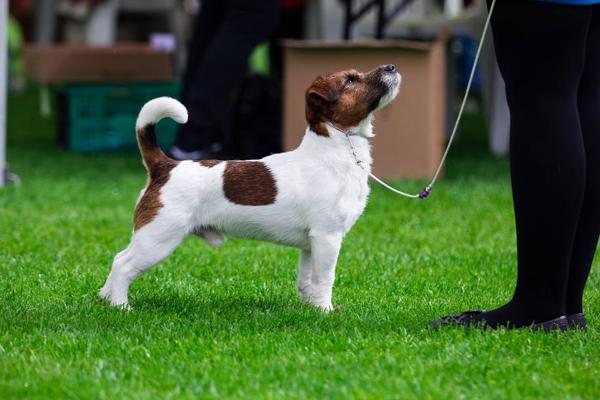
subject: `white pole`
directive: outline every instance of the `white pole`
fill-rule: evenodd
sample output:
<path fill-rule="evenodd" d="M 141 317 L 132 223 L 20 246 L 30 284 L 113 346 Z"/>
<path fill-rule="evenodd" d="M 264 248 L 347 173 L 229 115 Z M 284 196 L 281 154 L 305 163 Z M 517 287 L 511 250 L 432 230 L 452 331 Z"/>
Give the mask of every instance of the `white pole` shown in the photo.
<path fill-rule="evenodd" d="M 7 70 L 8 48 L 7 44 L 8 40 L 7 36 L 8 32 L 8 0 L 0 0 L 0 187 L 7 185 L 8 173 L 6 163 L 6 104 L 7 82 Z"/>

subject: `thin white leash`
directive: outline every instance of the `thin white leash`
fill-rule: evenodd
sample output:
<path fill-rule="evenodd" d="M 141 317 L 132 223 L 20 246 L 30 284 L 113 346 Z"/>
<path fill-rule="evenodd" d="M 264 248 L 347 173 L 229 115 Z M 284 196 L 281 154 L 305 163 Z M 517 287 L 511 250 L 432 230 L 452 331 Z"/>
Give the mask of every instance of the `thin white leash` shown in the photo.
<path fill-rule="evenodd" d="M 366 171 L 371 178 L 389 190 L 399 195 L 410 198 L 417 199 L 428 199 L 443 167 L 456 135 L 459 124 L 461 120 L 470 91 L 486 35 L 489 28 L 491 19 L 496 2 L 496 0 L 493 0 L 489 10 L 473 64 L 468 82 L 459 112 L 455 121 L 453 129 L 444 153 L 433 177 L 429 183 L 422 191 L 417 194 L 410 194 L 394 188 L 387 184 L 368 170 L 365 166 L 363 161 L 358 158 L 355 148 L 350 137 L 350 133 L 342 130 L 334 125 L 328 122 L 329 126 L 345 135 L 349 143 L 352 154 L 358 166 L 362 169 Z"/>

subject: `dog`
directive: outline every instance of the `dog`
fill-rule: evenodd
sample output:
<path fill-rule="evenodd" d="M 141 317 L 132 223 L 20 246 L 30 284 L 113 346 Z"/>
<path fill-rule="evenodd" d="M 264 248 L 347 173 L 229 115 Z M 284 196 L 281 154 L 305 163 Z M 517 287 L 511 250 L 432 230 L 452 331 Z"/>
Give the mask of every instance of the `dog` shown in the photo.
<path fill-rule="evenodd" d="M 173 98 L 162 97 L 150 101 L 141 108 L 136 124 L 137 139 L 143 162 L 148 172 L 148 181 L 135 206 L 133 235 L 127 248 L 116 255 L 109 276 L 98 294 L 112 305 L 128 308 L 128 287 L 136 277 L 171 254 L 187 235 L 194 234 L 216 248 L 224 244 L 224 235 L 272 242 L 298 248 L 300 252 L 297 287 L 301 301 L 326 312 L 333 311 L 332 294 L 337 260 L 344 237 L 363 212 L 369 195 L 368 174 L 372 161 L 368 139 L 373 137 L 373 113 L 390 103 L 398 93 L 402 78 L 393 64 L 380 66 L 364 74 L 352 69 L 316 78 L 305 94 L 307 128 L 302 142 L 295 150 L 268 156 L 259 160 L 230 160 L 176 161 L 166 156 L 157 144 L 155 126 L 162 118 L 169 117 L 179 123 L 187 122 L 187 109 Z M 354 146 L 352 150 L 346 135 L 350 135 Z"/>

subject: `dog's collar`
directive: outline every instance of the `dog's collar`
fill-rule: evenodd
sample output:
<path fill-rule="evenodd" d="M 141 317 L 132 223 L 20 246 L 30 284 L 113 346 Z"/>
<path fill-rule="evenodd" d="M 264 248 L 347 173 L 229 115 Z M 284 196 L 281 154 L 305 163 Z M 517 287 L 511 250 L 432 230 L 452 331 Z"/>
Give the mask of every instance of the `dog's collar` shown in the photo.
<path fill-rule="evenodd" d="M 343 134 L 346 136 L 361 136 L 358 134 L 350 132 L 352 131 L 342 129 L 336 126 L 332 123 L 328 121 L 327 120 L 326 125 L 334 130 L 338 131 L 338 132 Z"/>
<path fill-rule="evenodd" d="M 337 127 L 330 122 L 326 122 L 327 125 L 334 130 L 335 130 L 344 135 L 348 141 L 351 153 L 357 165 L 366 172 L 369 173 L 365 166 L 364 162 L 358 156 L 354 145 L 350 138 L 352 136 L 359 136 L 343 129 Z"/>

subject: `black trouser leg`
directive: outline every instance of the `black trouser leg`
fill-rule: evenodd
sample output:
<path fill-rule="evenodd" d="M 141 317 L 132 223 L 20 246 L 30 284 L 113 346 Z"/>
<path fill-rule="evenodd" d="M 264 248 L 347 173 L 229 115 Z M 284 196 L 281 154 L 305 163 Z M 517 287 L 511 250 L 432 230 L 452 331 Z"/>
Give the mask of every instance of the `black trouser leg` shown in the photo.
<path fill-rule="evenodd" d="M 186 151 L 197 150 L 216 142 L 221 142 L 228 129 L 232 96 L 236 87 L 242 80 L 247 69 L 247 61 L 251 51 L 275 29 L 278 18 L 278 0 L 249 1 L 245 0 L 219 0 L 228 4 L 224 20 L 212 39 L 195 71 L 186 96 L 189 113 L 189 122 L 181 128 L 176 145 Z"/>
<path fill-rule="evenodd" d="M 582 76 L 586 54 L 586 41 L 593 7 L 566 6 L 526 0 L 499 0 L 492 20 L 495 48 L 500 69 L 505 81 L 511 117 L 510 163 L 517 237 L 518 266 L 517 283 L 513 300 L 501 308 L 483 314 L 482 318 L 491 326 L 503 325 L 522 326 L 551 319 L 564 314 L 567 283 L 575 234 L 582 206 L 585 183 L 586 162 L 578 108 L 578 89 Z"/>
<path fill-rule="evenodd" d="M 578 100 L 579 112 L 586 156 L 586 182 L 583 206 L 573 248 L 567 291 L 566 310 L 567 314 L 573 314 L 582 312 L 583 291 L 588 277 L 596 249 L 600 232 L 600 6 L 595 6 L 587 38 L 587 45 L 585 67 L 582 79 L 579 88 Z"/>
<path fill-rule="evenodd" d="M 203 0 L 200 12 L 196 15 L 192 36 L 188 48 L 188 56 L 183 78 L 182 101 L 185 105 L 189 107 L 189 103 L 188 96 L 193 83 L 197 77 L 197 72 L 209 45 L 222 24 L 227 10 L 225 1 L 219 0 Z"/>

